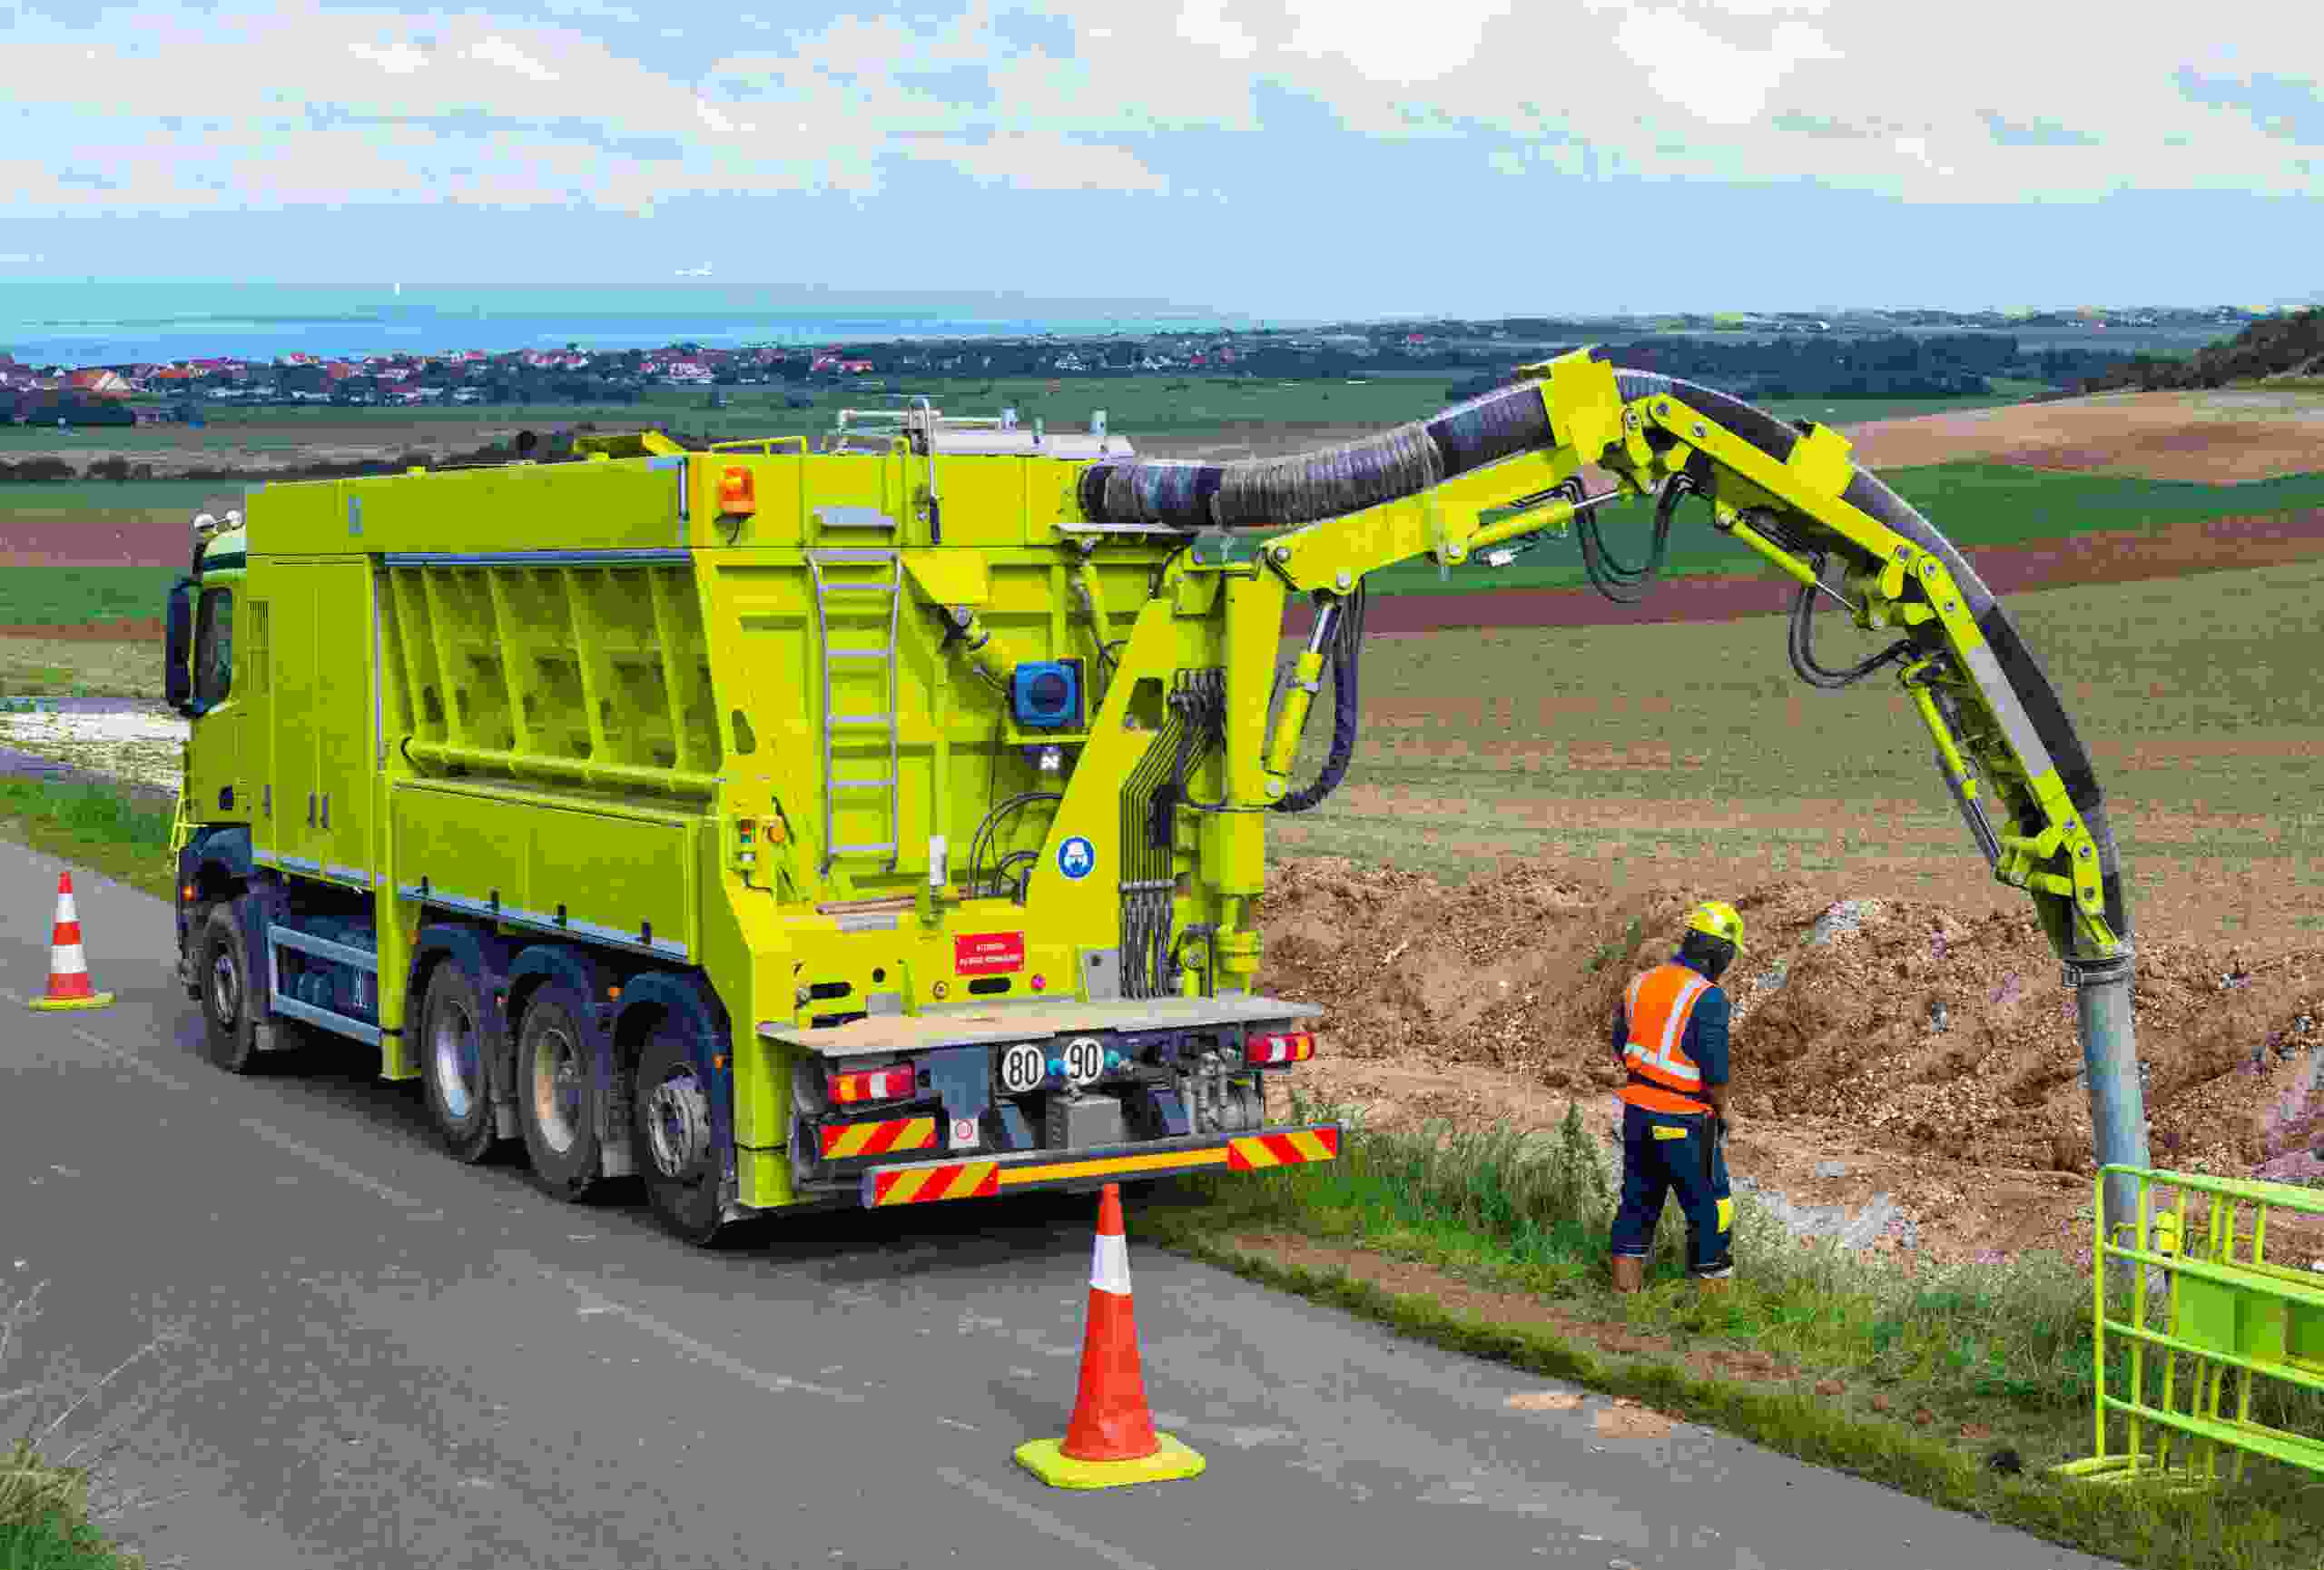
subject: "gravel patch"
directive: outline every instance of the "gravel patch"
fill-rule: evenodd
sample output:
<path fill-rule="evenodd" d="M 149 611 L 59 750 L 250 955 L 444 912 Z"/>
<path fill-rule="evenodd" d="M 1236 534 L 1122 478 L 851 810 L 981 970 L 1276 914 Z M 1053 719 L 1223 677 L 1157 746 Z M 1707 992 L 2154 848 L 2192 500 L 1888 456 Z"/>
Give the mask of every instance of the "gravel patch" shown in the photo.
<path fill-rule="evenodd" d="M 190 730 L 186 720 L 160 706 L 138 700 L 60 698 L 15 701 L 0 712 L 0 773 L 15 777 L 88 777 L 103 784 L 131 783 L 143 787 L 138 794 L 173 798 L 181 784 L 182 748 Z"/>

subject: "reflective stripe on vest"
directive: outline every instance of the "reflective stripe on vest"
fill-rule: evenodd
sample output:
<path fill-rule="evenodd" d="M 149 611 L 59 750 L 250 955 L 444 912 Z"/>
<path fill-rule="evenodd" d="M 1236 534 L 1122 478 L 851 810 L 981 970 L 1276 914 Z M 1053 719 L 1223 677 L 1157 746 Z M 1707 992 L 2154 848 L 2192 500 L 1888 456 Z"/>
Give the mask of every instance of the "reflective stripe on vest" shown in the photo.
<path fill-rule="evenodd" d="M 1624 1089 L 1623 1098 L 1653 1111 L 1696 1111 L 1708 1110 L 1708 1104 L 1698 1099 L 1702 1084 L 1700 1070 L 1680 1044 L 1697 1002 L 1711 983 L 1689 967 L 1669 963 L 1633 979 L 1625 999 L 1630 1038 L 1623 1057 L 1634 1081 Z"/>

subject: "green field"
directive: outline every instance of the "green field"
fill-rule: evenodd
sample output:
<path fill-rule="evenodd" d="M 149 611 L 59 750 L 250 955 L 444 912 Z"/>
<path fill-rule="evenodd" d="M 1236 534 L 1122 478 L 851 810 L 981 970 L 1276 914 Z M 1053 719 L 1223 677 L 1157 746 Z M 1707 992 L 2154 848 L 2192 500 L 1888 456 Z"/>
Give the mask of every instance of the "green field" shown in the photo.
<path fill-rule="evenodd" d="M 1966 550 L 2239 516 L 2265 516 L 2324 507 L 2324 471 L 2236 484 L 2200 484 L 1968 461 L 1880 471 L 1880 479 L 1929 519 L 1945 537 Z M 1574 588 L 1587 582 L 1577 539 L 1547 542 L 1501 570 L 1472 564 L 1441 581 L 1433 562 L 1408 562 L 1371 574 L 1370 583 L 1380 592 L 1462 593 L 1509 588 Z M 1712 530 L 1708 502 L 1689 498 L 1673 517 L 1665 577 L 1758 572 L 1767 565 L 1752 549 Z M 1647 559 L 1653 528 L 1653 504 L 1635 501 L 1603 509 L 1603 538 L 1618 559 L 1633 566 Z"/>
<path fill-rule="evenodd" d="M 83 480 L 0 483 L 0 542 L 5 542 L 9 514 L 81 515 L 91 511 L 137 512 L 154 510 L 190 513 L 220 496 L 239 496 L 242 488 L 238 482 L 177 479 L 133 479 L 120 481 L 86 479 Z"/>
<path fill-rule="evenodd" d="M 123 619 L 150 619 L 163 615 L 165 598 L 179 570 L 163 567 L 18 567 L 0 572 L 0 627 L 33 624 L 74 625 Z M 5 538 L 5 515 L 0 515 L 0 541 Z"/>
<path fill-rule="evenodd" d="M 923 392 L 949 414 L 991 415 L 1013 406 L 1026 424 L 1038 418 L 1059 429 L 1086 429 L 1095 410 L 1106 410 L 1109 430 L 1129 438 L 1252 433 L 1269 426 L 1384 428 L 1445 408 L 1449 389 L 1470 379 L 1462 373 L 1384 371 L 1355 379 L 1288 380 L 1226 376 L 1146 374 L 1119 378 L 1059 377 L 1054 393 L 1047 378 L 888 378 L 899 396 L 857 388 L 818 388 L 812 409 L 789 409 L 783 386 L 728 387 L 726 410 L 711 410 L 704 389 L 654 388 L 636 402 L 340 408 L 328 405 L 251 407 L 205 403 L 202 430 L 174 425 L 58 430 L 36 426 L 0 426 L 0 454 L 25 454 L 74 446 L 131 452 L 243 448 L 283 452 L 310 442 L 367 443 L 481 441 L 506 429 L 594 423 L 611 430 L 660 423 L 703 435 L 814 434 L 828 430 L 841 407 L 901 408 Z M 1840 424 L 2012 403 L 2035 388 L 2011 382 L 1994 395 L 1950 398 L 1785 400 L 1764 406 L 1784 418 L 1813 418 Z"/>
<path fill-rule="evenodd" d="M 1780 617 L 1738 622 L 1461 631 L 1367 642 L 1361 671 L 1366 720 L 1346 785 L 1315 811 L 1270 826 L 1270 844 L 1287 852 L 1346 854 L 1460 875 L 1515 855 L 1752 863 L 1820 871 L 1871 857 L 1946 863 L 1976 854 L 1936 775 L 1926 733 L 1891 680 L 1877 677 L 1836 694 L 1807 689 L 1789 670 Z M 2054 681 L 2118 812 L 2117 834 L 2133 879 L 2152 885 L 2174 861 L 2319 885 L 2324 816 L 2314 797 L 2314 758 L 2324 754 L 2324 689 L 2306 679 L 2324 630 L 2324 560 L 2137 583 L 2021 593 L 2009 608 Z M 1819 636 L 1818 659 L 1832 667 L 1878 647 L 1873 638 L 1839 625 Z M 1328 698 L 1321 698 L 1304 740 L 1296 778 L 1313 778 L 1330 740 Z"/>

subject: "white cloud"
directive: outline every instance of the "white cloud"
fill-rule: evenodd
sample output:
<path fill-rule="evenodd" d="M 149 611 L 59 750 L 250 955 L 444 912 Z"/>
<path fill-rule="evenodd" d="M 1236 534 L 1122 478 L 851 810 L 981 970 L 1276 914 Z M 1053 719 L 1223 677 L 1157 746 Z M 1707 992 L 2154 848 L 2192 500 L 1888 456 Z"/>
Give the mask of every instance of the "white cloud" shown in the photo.
<path fill-rule="evenodd" d="M 1837 59 L 1818 30 L 1789 20 L 1777 26 L 1767 48 L 1740 46 L 1677 9 L 1629 10 L 1613 34 L 1615 44 L 1644 74 L 1647 85 L 1661 99 L 1715 125 L 1745 125 L 1761 117 L 1770 93 L 1802 61 Z"/>
<path fill-rule="evenodd" d="M 397 200 L 648 210 L 671 191 L 877 193 L 891 160 L 948 163 L 978 181 L 1028 188 L 1234 193 L 1238 169 L 1208 141 L 1202 167 L 1170 162 L 1173 132 L 1264 133 L 1267 91 L 1323 103 L 1351 141 L 1298 152 L 1345 163 L 1376 143 L 1432 139 L 1505 173 L 1812 183 L 1929 202 L 2079 202 L 2136 187 L 2324 193 L 2324 108 L 2290 125 L 2263 123 L 2280 112 L 2189 101 L 2177 84 L 2183 68 L 2239 81 L 2255 69 L 2300 74 L 2299 16 L 2280 5 L 2226 0 L 2207 7 L 2202 36 L 2125 24 L 2110 0 L 1948 0 L 1941 15 L 1877 0 L 1438 0 L 1415 12 L 1332 0 L 1052 0 L 1076 37 L 1069 57 L 1001 50 L 989 0 L 948 22 L 874 14 L 801 24 L 793 8 L 724 29 L 666 28 L 673 39 L 647 49 L 615 0 L 547 0 L 547 13 L 518 15 L 505 0 L 455 13 L 340 9 L 315 0 L 226 0 L 213 12 L 141 7 L 134 42 L 91 44 L 102 35 L 21 16 L 8 36 L 16 148 L 69 147 L 69 158 L 26 157 L 11 173 L 13 214 Z M 2077 133 L 2088 144 L 1997 137 L 1992 118 Z M 102 119 L 89 107 L 92 74 L 107 84 Z"/>
<path fill-rule="evenodd" d="M 1167 192 L 1168 184 L 1124 148 L 1097 143 L 1075 143 L 1052 136 L 1008 135 L 980 143 L 950 139 L 915 140 L 898 144 L 904 156 L 941 163 L 961 170 L 980 183 L 1001 184 L 1022 190 L 1059 191 L 1069 190 Z"/>
<path fill-rule="evenodd" d="M 481 62 L 496 65 L 536 82 L 547 83 L 557 81 L 555 72 L 497 35 L 484 38 L 470 50 L 472 56 Z"/>
<path fill-rule="evenodd" d="M 1177 23 L 1179 35 L 1190 42 L 1212 49 L 1224 59 L 1235 61 L 1248 60 L 1259 46 L 1255 36 L 1226 16 L 1224 0 L 1190 0 L 1181 12 Z"/>
<path fill-rule="evenodd" d="M 407 75 L 424 69 L 429 62 L 426 54 L 408 44 L 395 44 L 384 47 L 358 43 L 348 45 L 350 53 L 378 66 L 391 74 Z"/>
<path fill-rule="evenodd" d="M 1402 84 L 1439 81 L 1473 62 L 1483 41 L 1487 24 L 1509 8 L 1499 0 L 1433 0 L 1423 9 L 1340 0 L 1288 0 L 1285 7 L 1295 25 L 1285 47 L 1289 54 L 1342 61 L 1367 81 Z"/>

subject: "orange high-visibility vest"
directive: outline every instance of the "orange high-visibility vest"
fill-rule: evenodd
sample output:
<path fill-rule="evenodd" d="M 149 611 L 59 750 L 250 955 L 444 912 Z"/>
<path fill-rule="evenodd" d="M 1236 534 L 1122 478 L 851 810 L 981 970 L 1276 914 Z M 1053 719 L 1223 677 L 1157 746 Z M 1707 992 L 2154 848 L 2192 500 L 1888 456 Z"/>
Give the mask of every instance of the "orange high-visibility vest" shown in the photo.
<path fill-rule="evenodd" d="M 1628 1039 L 1623 1057 L 1631 1080 L 1619 1091 L 1621 1099 L 1646 1111 L 1681 1114 L 1704 1113 L 1712 1109 L 1701 1097 L 1701 1071 L 1681 1045 L 1695 1005 L 1712 984 L 1694 970 L 1673 961 L 1634 978 L 1625 996 Z"/>

